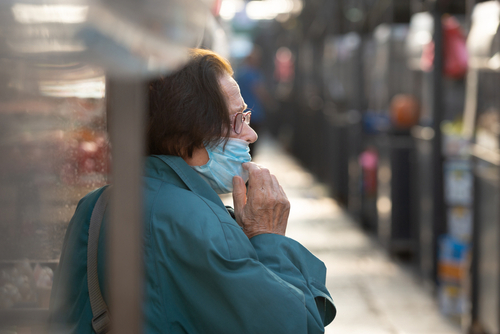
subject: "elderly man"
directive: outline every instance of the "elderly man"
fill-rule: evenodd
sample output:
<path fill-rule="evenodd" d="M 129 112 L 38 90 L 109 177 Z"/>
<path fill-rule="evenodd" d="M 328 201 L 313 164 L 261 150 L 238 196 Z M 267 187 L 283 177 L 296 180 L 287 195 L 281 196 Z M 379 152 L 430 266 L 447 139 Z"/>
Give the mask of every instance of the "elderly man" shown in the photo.
<path fill-rule="evenodd" d="M 248 145 L 257 140 L 257 135 L 250 126 L 250 117 L 228 62 L 213 52 L 197 49 L 191 51 L 191 61 L 177 72 L 152 82 L 149 88 L 148 156 L 146 160 L 144 179 L 144 232 L 143 243 L 145 271 L 143 308 L 144 333 L 288 333 L 322 333 L 335 316 L 335 308 L 325 285 L 326 268 L 323 263 L 297 242 L 285 236 L 290 204 L 275 176 L 266 169 L 251 162 Z M 93 333 L 87 278 L 87 247 L 90 215 L 102 191 L 101 187 L 81 200 L 69 225 L 58 271 L 55 278 L 51 304 L 53 332 Z M 105 250 L 106 217 L 98 248 L 98 273 L 106 301 L 105 270 L 106 265 Z M 217 194 L 233 192 L 234 211 L 225 207 Z"/>

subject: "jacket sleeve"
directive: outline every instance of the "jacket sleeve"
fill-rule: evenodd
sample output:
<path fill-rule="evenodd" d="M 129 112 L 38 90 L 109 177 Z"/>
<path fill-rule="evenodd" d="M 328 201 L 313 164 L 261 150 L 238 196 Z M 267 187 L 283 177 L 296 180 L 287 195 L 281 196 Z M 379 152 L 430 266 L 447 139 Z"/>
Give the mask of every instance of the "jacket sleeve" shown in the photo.
<path fill-rule="evenodd" d="M 159 281 L 157 290 L 161 297 L 162 311 L 168 332 L 211 333 L 323 333 L 325 325 L 332 321 L 336 312 L 331 298 L 325 286 L 326 269 L 323 263 L 298 243 L 286 237 L 269 234 L 257 236 L 249 240 L 238 225 L 226 214 L 228 222 L 219 221 L 214 214 L 210 215 L 199 214 L 199 210 L 181 214 L 182 224 L 157 224 L 150 244 L 155 247 L 147 253 L 154 254 L 154 270 L 147 272 L 154 287 Z"/>
<path fill-rule="evenodd" d="M 300 244 L 294 240 L 277 234 L 263 234 L 254 237 L 250 240 L 256 251 L 260 262 L 268 269 L 274 272 L 282 279 L 289 284 L 300 289 L 306 295 L 313 298 L 306 298 L 305 305 L 310 315 L 308 332 L 315 332 L 315 323 L 320 327 L 328 325 L 334 318 L 336 314 L 336 310 L 331 297 L 325 285 L 326 272 L 326 268 L 323 263 Z"/>

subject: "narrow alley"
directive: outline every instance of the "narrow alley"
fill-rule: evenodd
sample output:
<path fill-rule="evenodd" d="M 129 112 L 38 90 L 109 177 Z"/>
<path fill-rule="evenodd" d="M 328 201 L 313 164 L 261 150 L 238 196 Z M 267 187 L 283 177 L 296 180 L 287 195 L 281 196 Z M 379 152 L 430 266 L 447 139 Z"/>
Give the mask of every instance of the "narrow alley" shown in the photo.
<path fill-rule="evenodd" d="M 329 198 L 325 188 L 320 184 L 291 157 L 281 147 L 277 142 L 266 136 L 261 136 L 254 161 L 267 167 L 275 174 L 283 187 L 291 203 L 291 211 L 287 233 L 292 238 L 300 242 L 324 262 L 327 267 L 327 285 L 337 307 L 337 317 L 326 329 L 327 334 L 456 334 L 462 333 L 459 326 L 443 316 L 438 309 L 437 300 L 418 278 L 401 265 L 389 258 L 385 251 L 357 225 L 333 199 Z"/>

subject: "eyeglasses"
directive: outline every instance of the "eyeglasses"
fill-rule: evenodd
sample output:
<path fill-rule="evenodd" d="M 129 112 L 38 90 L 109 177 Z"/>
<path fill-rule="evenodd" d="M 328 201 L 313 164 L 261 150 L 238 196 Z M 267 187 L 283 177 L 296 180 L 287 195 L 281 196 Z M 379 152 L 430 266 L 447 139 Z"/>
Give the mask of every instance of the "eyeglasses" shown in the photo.
<path fill-rule="evenodd" d="M 251 111 L 247 111 L 249 112 L 240 112 L 236 113 L 233 115 L 234 119 L 233 125 L 233 129 L 236 134 L 240 134 L 242 130 L 243 126 L 243 122 L 247 124 L 248 126 L 250 123 L 251 115 Z"/>

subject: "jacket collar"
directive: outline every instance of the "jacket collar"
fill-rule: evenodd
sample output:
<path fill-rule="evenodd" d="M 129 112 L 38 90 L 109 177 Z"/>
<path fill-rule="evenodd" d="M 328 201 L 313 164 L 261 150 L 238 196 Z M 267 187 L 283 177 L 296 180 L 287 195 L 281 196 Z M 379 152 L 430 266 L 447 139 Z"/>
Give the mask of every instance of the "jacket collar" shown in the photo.
<path fill-rule="evenodd" d="M 226 209 L 220 198 L 214 190 L 180 157 L 176 156 L 160 155 L 152 155 L 147 158 L 146 169 L 146 173 L 148 176 L 152 176 L 188 189 L 220 206 L 221 208 Z M 162 165 L 158 165 L 159 162 Z"/>

